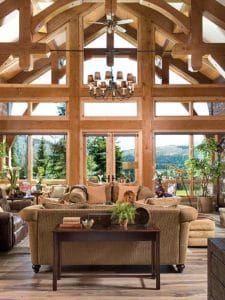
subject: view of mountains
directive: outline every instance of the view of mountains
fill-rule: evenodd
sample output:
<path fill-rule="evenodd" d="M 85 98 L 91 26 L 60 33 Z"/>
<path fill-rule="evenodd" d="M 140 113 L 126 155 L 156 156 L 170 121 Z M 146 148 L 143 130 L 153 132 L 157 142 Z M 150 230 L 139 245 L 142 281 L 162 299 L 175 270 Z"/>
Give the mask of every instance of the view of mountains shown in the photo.
<path fill-rule="evenodd" d="M 169 145 L 167 146 L 161 146 L 157 147 L 156 152 L 156 169 L 159 170 L 167 169 L 165 165 L 170 164 L 178 167 L 182 167 L 184 166 L 184 162 L 188 159 L 189 153 L 189 147 L 187 146 Z"/>

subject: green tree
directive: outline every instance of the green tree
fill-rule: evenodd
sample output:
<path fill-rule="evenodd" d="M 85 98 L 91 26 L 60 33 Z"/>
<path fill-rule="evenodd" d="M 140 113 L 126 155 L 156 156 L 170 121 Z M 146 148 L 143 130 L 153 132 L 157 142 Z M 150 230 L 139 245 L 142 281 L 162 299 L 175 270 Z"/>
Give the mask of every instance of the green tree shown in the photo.
<path fill-rule="evenodd" d="M 48 158 L 48 162 L 47 166 L 46 171 L 47 178 L 52 179 L 62 179 L 66 177 L 66 141 L 64 137 L 52 144 L 51 143 L 50 149 L 50 153 Z"/>
<path fill-rule="evenodd" d="M 59 117 L 60 116 L 65 116 L 66 110 L 66 104 L 65 103 L 61 103 L 57 105 L 57 109 Z"/>
<path fill-rule="evenodd" d="M 17 135 L 15 140 L 11 148 L 11 163 L 12 167 L 18 167 L 20 168 L 19 175 L 20 178 L 24 178 L 27 177 L 28 172 L 27 168 L 28 162 L 28 136 L 26 135 Z"/>
<path fill-rule="evenodd" d="M 43 176 L 47 175 L 46 174 L 46 170 L 48 162 L 48 158 L 46 148 L 45 140 L 43 136 L 42 136 L 40 140 L 38 140 L 38 146 L 37 151 L 35 155 L 34 161 L 33 172 L 33 176 L 36 177 L 37 177 L 38 173 L 38 168 L 41 167 L 42 167 L 44 171 L 43 172 Z M 35 151 L 35 144 L 34 146 L 34 153 Z"/>
<path fill-rule="evenodd" d="M 88 174 L 91 176 L 104 175 L 102 176 L 106 177 L 106 141 L 105 137 L 99 137 L 89 137 L 88 140 L 87 146 L 88 158 L 88 162 L 87 166 L 88 170 Z"/>
<path fill-rule="evenodd" d="M 87 165 L 87 175 L 90 176 L 94 176 L 103 175 L 105 179 L 106 177 L 106 141 L 105 137 L 90 137 L 88 138 L 87 149 L 88 154 Z M 123 152 L 121 150 L 119 145 L 115 145 L 116 166 L 116 178 L 119 178 L 122 172 L 122 170 Z"/>

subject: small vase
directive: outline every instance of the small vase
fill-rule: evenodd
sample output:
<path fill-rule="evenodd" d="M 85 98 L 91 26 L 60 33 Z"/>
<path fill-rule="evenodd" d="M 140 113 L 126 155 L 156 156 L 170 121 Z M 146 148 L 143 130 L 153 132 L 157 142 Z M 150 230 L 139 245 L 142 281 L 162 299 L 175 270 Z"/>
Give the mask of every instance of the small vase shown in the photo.
<path fill-rule="evenodd" d="M 128 228 L 128 220 L 126 219 L 122 220 L 120 223 L 120 227 L 124 229 L 125 230 L 129 229 Z"/>

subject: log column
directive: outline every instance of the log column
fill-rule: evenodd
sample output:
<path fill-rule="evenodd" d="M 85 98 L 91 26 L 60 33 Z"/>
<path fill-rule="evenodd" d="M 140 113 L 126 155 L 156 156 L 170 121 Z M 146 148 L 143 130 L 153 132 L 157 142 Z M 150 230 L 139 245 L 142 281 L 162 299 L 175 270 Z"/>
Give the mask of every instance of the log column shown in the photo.
<path fill-rule="evenodd" d="M 138 38 L 138 48 L 145 51 L 139 53 L 139 81 L 141 85 L 143 97 L 142 102 L 142 161 L 143 168 L 142 172 L 143 184 L 152 188 L 153 168 L 153 136 L 152 129 L 153 107 L 152 92 L 151 94 L 152 85 L 154 81 L 153 74 L 154 74 L 153 70 L 154 64 L 153 56 L 154 46 L 154 29 L 152 23 L 150 19 L 146 17 L 142 17 L 140 20 L 140 24 Z"/>
<path fill-rule="evenodd" d="M 80 182 L 80 142 L 80 103 L 79 94 L 80 86 L 82 78 L 82 52 L 76 51 L 68 51 L 66 54 L 67 78 L 67 83 L 69 86 L 69 133 L 68 140 L 67 163 L 67 177 L 69 185 L 75 184 Z M 82 50 L 82 25 L 81 18 L 76 17 L 69 22 L 67 33 L 67 50 L 76 50 L 78 49 Z"/>

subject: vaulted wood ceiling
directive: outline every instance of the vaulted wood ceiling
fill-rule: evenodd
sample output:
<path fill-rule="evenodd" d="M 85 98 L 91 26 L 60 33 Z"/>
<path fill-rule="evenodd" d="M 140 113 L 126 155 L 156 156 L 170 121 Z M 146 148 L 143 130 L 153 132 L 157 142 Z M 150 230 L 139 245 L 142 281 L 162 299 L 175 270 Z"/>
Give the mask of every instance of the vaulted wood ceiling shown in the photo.
<path fill-rule="evenodd" d="M 202 33 L 202 16 L 205 16 L 225 30 L 225 5 L 224 1 L 208 0 L 187 0 L 183 1 L 147 0 L 133 1 L 129 3 L 124 0 L 119 0 L 114 16 L 118 19 L 134 19 L 133 23 L 125 26 L 127 33 L 119 33 L 123 38 L 138 47 L 138 21 L 144 16 L 151 19 L 155 27 L 156 55 L 162 58 L 163 63 L 168 64 L 172 70 L 192 83 L 224 83 L 224 78 L 218 70 L 225 70 L 225 44 L 203 42 Z M 2 26 L 6 16 L 17 8 L 20 12 L 20 35 L 18 43 L 0 43 L 0 83 L 29 83 L 54 65 L 54 56 L 57 52 L 52 52 L 48 55 L 50 50 L 66 50 L 66 23 L 76 15 L 81 15 L 83 19 L 84 45 L 99 37 L 106 29 L 101 25 L 90 23 L 96 21 L 102 21 L 105 17 L 105 5 L 102 1 L 58 0 L 53 1 L 43 0 L 32 0 L 29 6 L 30 1 L 6 0 L 0 2 L 0 19 Z M 62 77 L 66 71 L 63 67 L 58 73 L 58 78 Z M 156 66 L 156 75 L 162 76 L 162 69 Z M 90 58 L 90 53 L 85 55 L 85 59 Z M 179 10 L 173 7 L 174 4 L 179 6 Z M 91 55 L 95 57 L 96 53 L 92 51 Z M 33 13 L 29 14 L 32 8 Z M 43 10 L 43 5 L 47 6 Z"/>

